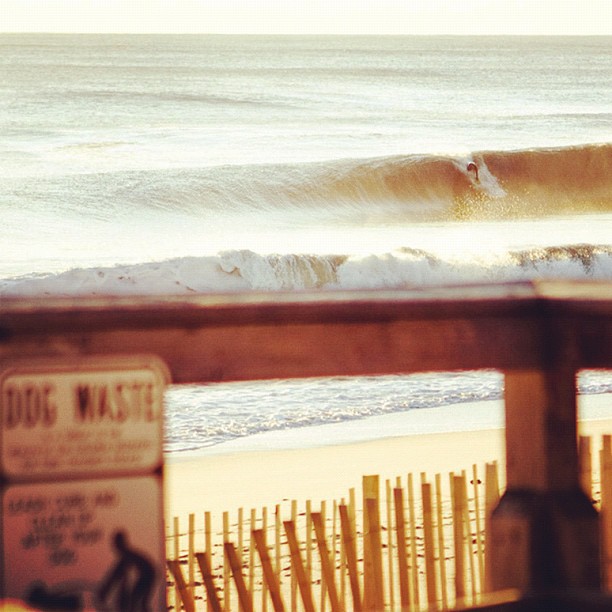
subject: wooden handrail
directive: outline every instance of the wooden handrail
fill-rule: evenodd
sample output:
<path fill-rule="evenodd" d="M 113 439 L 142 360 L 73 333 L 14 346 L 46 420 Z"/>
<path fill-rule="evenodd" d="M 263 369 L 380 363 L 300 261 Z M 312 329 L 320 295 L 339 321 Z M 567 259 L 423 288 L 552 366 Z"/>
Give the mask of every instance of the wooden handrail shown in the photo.
<path fill-rule="evenodd" d="M 354 375 L 492 368 L 505 370 L 559 367 L 612 367 L 612 286 L 601 284 L 551 283 L 523 283 L 506 285 L 405 292 L 351 292 L 300 294 L 268 294 L 154 298 L 133 297 L 64 299 L 29 298 L 25 299 L 3 298 L 0 304 L 0 360 L 37 356 L 154 353 L 163 359 L 170 369 L 173 382 L 182 383 L 338 375 Z"/>

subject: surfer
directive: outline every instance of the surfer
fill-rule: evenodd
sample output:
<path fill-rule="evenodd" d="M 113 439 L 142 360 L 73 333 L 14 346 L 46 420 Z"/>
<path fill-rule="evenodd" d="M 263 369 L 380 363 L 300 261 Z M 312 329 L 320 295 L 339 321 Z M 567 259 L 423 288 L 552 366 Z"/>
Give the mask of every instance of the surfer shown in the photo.
<path fill-rule="evenodd" d="M 479 182 L 479 176 L 477 164 L 472 161 L 467 164 L 467 168 L 466 168 L 469 175 L 472 176 L 475 182 Z"/>

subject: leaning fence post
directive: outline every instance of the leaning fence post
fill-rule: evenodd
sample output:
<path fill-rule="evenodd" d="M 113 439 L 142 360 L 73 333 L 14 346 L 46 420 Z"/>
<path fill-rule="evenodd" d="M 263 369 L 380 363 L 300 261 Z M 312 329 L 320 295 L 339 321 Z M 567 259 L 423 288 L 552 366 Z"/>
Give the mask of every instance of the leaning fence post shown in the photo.
<path fill-rule="evenodd" d="M 177 559 L 170 560 L 167 560 L 167 565 L 173 575 L 179 595 L 179 597 L 186 612 L 195 612 L 195 605 L 181 570 L 180 563 Z"/>
<path fill-rule="evenodd" d="M 275 612 L 284 612 L 285 609 L 276 575 L 272 565 L 263 530 L 257 529 L 251 532 L 259 555 L 262 567 L 264 578 L 268 588 Z"/>
<path fill-rule="evenodd" d="M 354 612 L 361 612 L 362 606 L 362 601 L 357 562 L 357 555 L 356 551 L 353 524 L 347 506 L 341 503 L 338 508 L 339 510 L 341 525 L 341 531 L 346 558 Z"/>
<path fill-rule="evenodd" d="M 222 612 L 222 607 L 213 578 L 209 552 L 203 553 L 197 553 L 196 551 L 195 556 L 199 566 L 207 595 L 207 608 L 211 609 L 214 612 Z"/>
<path fill-rule="evenodd" d="M 293 520 L 283 522 L 290 552 L 291 565 L 300 591 L 305 612 L 315 612 L 314 602 L 311 587 L 301 555 L 299 543 L 296 532 L 295 523 Z"/>
<path fill-rule="evenodd" d="M 327 546 L 323 518 L 321 513 L 312 513 L 312 519 L 316 537 L 321 563 L 322 577 L 322 581 L 326 586 L 327 594 L 329 598 L 332 612 L 341 612 L 338 597 L 335 579 L 334 578 L 334 570 L 331 561 L 330 552 Z"/>
<path fill-rule="evenodd" d="M 230 566 L 238 594 L 238 598 L 241 609 L 242 612 L 252 612 L 253 608 L 250 596 L 243 577 L 241 563 L 235 547 L 232 542 L 226 541 L 224 544 L 224 550 Z"/>

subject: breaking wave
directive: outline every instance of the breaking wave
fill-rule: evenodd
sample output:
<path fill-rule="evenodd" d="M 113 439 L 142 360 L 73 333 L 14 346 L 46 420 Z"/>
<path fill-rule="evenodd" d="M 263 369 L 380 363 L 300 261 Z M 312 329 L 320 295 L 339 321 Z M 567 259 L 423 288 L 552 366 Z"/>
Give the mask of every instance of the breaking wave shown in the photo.
<path fill-rule="evenodd" d="M 75 269 L 58 274 L 27 276 L 0 281 L 0 295 L 32 296 L 37 295 L 71 296 L 80 295 L 126 295 L 209 293 L 227 293 L 245 291 L 287 291 L 353 289 L 410 289 L 436 286 L 504 282 L 542 278 L 612 280 L 612 246 L 578 244 L 511 251 L 487 257 L 486 262 L 478 258 L 445 258 L 423 250 L 404 247 L 387 253 L 362 256 L 343 254 L 335 255 L 279 254 L 263 255 L 247 250 L 226 251 L 215 256 L 179 258 L 158 262 L 100 268 Z"/>

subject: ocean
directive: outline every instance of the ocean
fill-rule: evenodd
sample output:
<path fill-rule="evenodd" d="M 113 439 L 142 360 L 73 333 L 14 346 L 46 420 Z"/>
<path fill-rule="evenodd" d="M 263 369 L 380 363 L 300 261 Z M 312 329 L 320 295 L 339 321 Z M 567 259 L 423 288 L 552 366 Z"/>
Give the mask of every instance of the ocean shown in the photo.
<path fill-rule="evenodd" d="M 419 37 L 0 34 L 0 296 L 123 294 L 137 295 L 430 287 L 548 278 L 612 280 L 612 37 Z M 410 375 L 170 387 L 167 396 L 167 453 L 224 447 L 225 442 L 277 430 L 310 432 L 312 425 L 361 422 L 385 414 L 448 407 L 448 416 L 461 403 L 501 398 L 503 386 L 499 372 Z M 612 392 L 612 375 L 592 372 L 580 376 L 581 393 Z"/>

